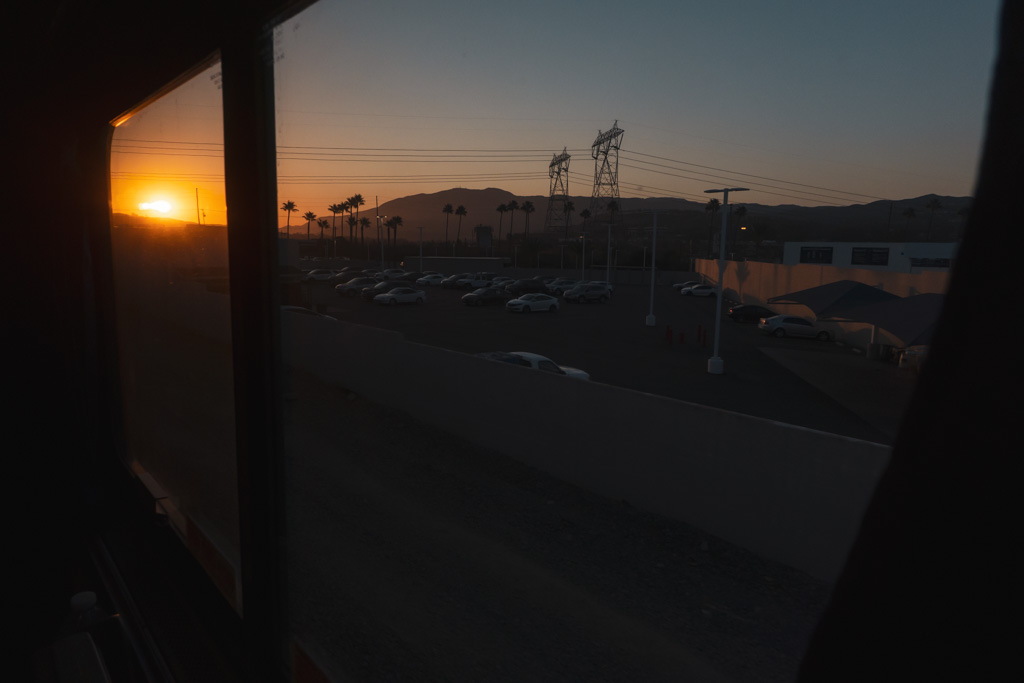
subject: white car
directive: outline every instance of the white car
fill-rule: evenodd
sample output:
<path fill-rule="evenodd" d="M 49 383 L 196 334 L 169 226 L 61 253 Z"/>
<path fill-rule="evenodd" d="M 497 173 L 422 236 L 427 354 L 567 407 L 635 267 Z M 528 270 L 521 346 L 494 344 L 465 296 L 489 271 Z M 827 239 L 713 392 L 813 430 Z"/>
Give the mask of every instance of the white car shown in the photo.
<path fill-rule="evenodd" d="M 557 299 L 549 295 L 541 293 L 528 293 L 506 302 L 506 310 L 512 312 L 550 311 L 552 312 L 559 309 L 559 303 Z"/>
<path fill-rule="evenodd" d="M 813 322 L 805 318 L 787 315 L 779 315 L 767 318 L 762 318 L 757 327 L 764 332 L 780 338 L 788 336 L 815 338 L 824 341 L 829 341 L 831 337 L 829 332 L 819 327 Z"/>
<path fill-rule="evenodd" d="M 515 281 L 513 278 L 505 277 L 497 277 L 492 281 L 491 286 L 500 287 L 504 287 L 509 284 Z"/>
<path fill-rule="evenodd" d="M 305 274 L 302 279 L 307 282 L 313 281 L 324 282 L 329 281 L 338 271 L 327 269 L 314 269 Z"/>
<path fill-rule="evenodd" d="M 673 284 L 672 287 L 677 290 L 682 290 L 702 283 L 695 281 L 687 281 L 689 282 L 677 283 Z"/>
<path fill-rule="evenodd" d="M 704 284 L 699 284 L 690 287 L 681 289 L 679 294 L 686 296 L 713 297 L 717 295 L 717 289 L 715 286 Z"/>
<path fill-rule="evenodd" d="M 406 271 L 396 268 L 392 268 L 377 273 L 374 277 L 379 281 L 386 281 L 402 279 L 402 277 Z"/>
<path fill-rule="evenodd" d="M 373 301 L 378 304 L 387 305 L 396 305 L 400 303 L 422 304 L 426 300 L 426 296 L 425 292 L 408 287 L 398 287 L 387 292 L 374 296 Z"/>
<path fill-rule="evenodd" d="M 432 274 L 429 274 L 416 280 L 416 284 L 419 286 L 438 286 L 444 278 L 443 274 L 436 273 Z"/>
<path fill-rule="evenodd" d="M 556 364 L 548 358 L 531 352 L 516 351 L 514 352 L 493 352 L 476 354 L 477 356 L 543 371 L 578 379 L 586 380 L 590 379 L 589 373 L 573 367 Z"/>

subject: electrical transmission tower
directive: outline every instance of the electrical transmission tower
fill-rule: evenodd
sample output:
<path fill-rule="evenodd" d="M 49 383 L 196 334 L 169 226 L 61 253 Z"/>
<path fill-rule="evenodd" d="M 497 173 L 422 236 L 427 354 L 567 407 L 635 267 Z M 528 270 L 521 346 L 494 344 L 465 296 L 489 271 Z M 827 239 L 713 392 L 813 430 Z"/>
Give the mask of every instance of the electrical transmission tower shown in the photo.
<path fill-rule="evenodd" d="M 611 129 L 604 132 L 600 131 L 592 146 L 592 155 L 595 160 L 595 170 L 593 191 L 590 208 L 593 213 L 597 213 L 611 200 L 619 201 L 618 166 L 618 155 L 624 130 L 617 127 L 617 119 Z"/>
<path fill-rule="evenodd" d="M 545 232 L 555 232 L 562 227 L 565 222 L 566 206 L 569 197 L 568 192 L 568 181 L 570 156 L 563 147 L 563 153 L 555 154 L 549 166 L 550 190 L 545 222 Z"/>

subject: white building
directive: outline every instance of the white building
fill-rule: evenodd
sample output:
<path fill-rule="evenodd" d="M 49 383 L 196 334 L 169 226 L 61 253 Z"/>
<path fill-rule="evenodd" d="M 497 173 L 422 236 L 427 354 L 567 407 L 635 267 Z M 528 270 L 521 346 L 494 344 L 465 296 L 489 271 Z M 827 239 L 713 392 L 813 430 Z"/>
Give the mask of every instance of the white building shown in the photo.
<path fill-rule="evenodd" d="M 927 269 L 951 269 L 959 244 L 955 242 L 945 243 L 834 242 L 818 241 L 814 242 L 786 242 L 783 246 L 783 265 L 813 264 L 901 272 L 917 272 Z"/>

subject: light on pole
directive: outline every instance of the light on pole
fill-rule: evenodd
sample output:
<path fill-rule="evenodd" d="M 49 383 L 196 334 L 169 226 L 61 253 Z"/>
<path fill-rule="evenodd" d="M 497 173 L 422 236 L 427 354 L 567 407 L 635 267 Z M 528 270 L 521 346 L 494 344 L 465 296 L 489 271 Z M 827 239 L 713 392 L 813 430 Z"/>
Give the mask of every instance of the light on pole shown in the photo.
<path fill-rule="evenodd" d="M 585 275 L 585 233 L 580 235 L 582 241 L 581 254 L 581 282 L 586 280 Z"/>
<path fill-rule="evenodd" d="M 719 274 L 716 295 L 716 312 L 713 357 L 708 360 L 707 372 L 711 374 L 724 374 L 724 362 L 719 356 L 719 350 L 722 302 L 723 283 L 725 267 L 725 254 L 726 232 L 728 213 L 727 209 L 729 192 L 747 191 L 747 188 L 724 188 L 719 189 L 706 190 L 705 193 L 723 193 L 721 234 L 720 239 Z"/>

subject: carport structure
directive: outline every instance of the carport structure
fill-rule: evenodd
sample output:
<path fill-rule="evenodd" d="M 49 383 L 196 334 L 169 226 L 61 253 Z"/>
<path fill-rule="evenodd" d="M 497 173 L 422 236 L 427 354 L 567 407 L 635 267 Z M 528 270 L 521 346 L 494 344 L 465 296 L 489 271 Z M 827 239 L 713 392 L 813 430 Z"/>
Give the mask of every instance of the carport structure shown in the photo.
<path fill-rule="evenodd" d="M 876 329 L 881 328 L 898 338 L 907 346 L 929 343 L 932 332 L 943 308 L 945 296 L 941 294 L 923 294 L 906 297 L 901 297 L 866 284 L 850 280 L 843 280 L 787 294 L 769 298 L 768 303 L 801 304 L 810 308 L 818 319 L 840 322 L 860 322 L 872 325 L 872 343 L 874 343 Z"/>

